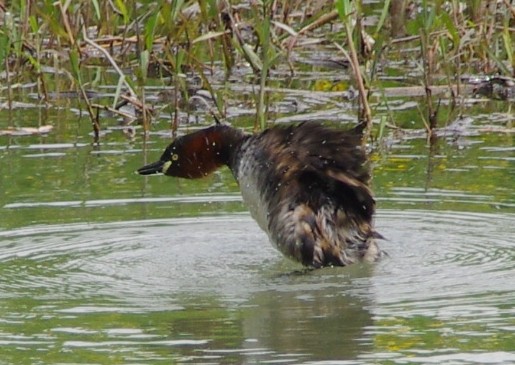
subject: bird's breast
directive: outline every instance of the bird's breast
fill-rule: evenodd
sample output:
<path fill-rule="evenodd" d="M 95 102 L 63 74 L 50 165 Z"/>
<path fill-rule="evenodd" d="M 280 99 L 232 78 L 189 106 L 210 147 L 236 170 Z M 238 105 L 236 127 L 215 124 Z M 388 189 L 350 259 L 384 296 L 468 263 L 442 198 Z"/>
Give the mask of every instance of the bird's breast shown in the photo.
<path fill-rule="evenodd" d="M 248 148 L 241 158 L 236 176 L 239 184 L 243 200 L 249 210 L 251 215 L 257 222 L 261 229 L 268 233 L 268 216 L 269 202 L 267 202 L 264 192 L 268 187 L 266 186 L 267 182 L 262 180 L 262 169 L 266 167 L 264 162 L 257 159 L 252 153 L 252 148 Z"/>

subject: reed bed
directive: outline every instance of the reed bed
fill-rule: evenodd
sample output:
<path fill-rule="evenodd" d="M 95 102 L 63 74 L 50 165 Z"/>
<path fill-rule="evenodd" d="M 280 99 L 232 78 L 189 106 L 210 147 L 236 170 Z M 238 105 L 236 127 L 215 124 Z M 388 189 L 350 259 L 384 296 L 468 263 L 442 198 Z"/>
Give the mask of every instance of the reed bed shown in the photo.
<path fill-rule="evenodd" d="M 242 64 L 248 68 L 245 80 L 253 85 L 256 112 L 255 131 L 267 126 L 270 76 L 279 69 L 288 68 L 290 77 L 294 77 L 300 67 L 293 59 L 295 54 L 318 44 L 331 46 L 339 63 L 349 67 L 341 71 L 352 74 L 352 82 L 359 94 L 358 118 L 372 131 L 373 109 L 368 105 L 372 90 L 387 90 L 391 85 L 380 77 L 390 62 L 414 63 L 422 75 L 416 82 L 424 91 L 426 100 L 420 112 L 429 133 L 438 126 L 438 98 L 432 91 L 434 86 L 447 87 L 454 105 L 458 106 L 464 77 L 477 75 L 510 79 L 514 77 L 515 6 L 509 1 L 425 1 L 388 0 L 381 4 L 344 0 L 329 1 L 273 0 L 231 2 L 227 0 L 121 1 L 103 0 L 81 1 L 0 1 L 0 97 L 10 105 L 15 98 L 14 87 L 35 81 L 40 101 L 51 104 L 52 93 L 74 91 L 83 101 L 97 141 L 101 128 L 98 111 L 106 108 L 117 113 L 120 105 L 131 104 L 139 111 L 139 120 L 147 131 L 152 127 L 152 109 L 147 105 L 145 92 L 149 78 L 159 79 L 173 90 L 168 99 L 172 112 L 180 109 L 182 101 L 190 96 L 193 78 L 207 91 L 214 102 L 208 111 L 215 119 L 223 119 L 232 92 L 228 80 Z M 116 92 L 108 104 L 97 104 L 92 100 L 89 91 L 108 81 L 93 77 L 87 71 L 87 66 L 93 64 L 109 68 L 116 76 Z M 393 119 L 384 118 L 378 130 L 395 123 Z M 176 113 L 170 127 L 176 130 L 178 121 Z"/>

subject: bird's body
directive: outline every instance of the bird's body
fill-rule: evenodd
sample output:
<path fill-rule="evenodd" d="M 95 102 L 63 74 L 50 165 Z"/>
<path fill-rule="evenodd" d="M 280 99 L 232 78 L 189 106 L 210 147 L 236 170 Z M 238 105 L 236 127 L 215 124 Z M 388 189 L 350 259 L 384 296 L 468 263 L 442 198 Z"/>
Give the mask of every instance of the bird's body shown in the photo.
<path fill-rule="evenodd" d="M 227 125 L 216 125 L 178 138 L 168 146 L 158 162 L 146 166 L 137 171 L 141 174 L 148 174 L 162 172 L 167 175 L 188 178 L 198 178 L 206 175 L 223 165 L 228 165 L 240 186 L 243 199 L 257 223 L 268 235 L 275 247 L 285 255 L 307 266 L 318 267 L 332 265 L 344 266 L 359 261 L 375 261 L 381 254 L 374 239 L 381 236 L 374 231 L 372 224 L 375 204 L 369 185 L 370 176 L 366 161 L 366 155 L 360 144 L 360 135 L 357 130 L 345 131 L 326 127 L 318 123 L 303 123 L 287 127 L 272 127 L 259 134 L 249 135 Z"/>

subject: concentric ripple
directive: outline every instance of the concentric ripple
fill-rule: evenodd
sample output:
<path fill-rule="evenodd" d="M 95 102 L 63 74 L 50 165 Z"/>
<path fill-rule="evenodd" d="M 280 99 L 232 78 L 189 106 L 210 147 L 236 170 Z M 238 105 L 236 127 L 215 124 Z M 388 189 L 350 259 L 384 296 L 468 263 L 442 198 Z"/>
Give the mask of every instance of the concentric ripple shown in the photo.
<path fill-rule="evenodd" d="M 511 215 L 501 215 L 470 213 L 415 211 L 388 212 L 388 218 L 397 221 L 403 221 L 406 227 L 401 231 L 397 226 L 386 246 L 392 258 L 380 266 L 381 274 L 376 277 L 379 291 L 385 289 L 391 293 L 383 298 L 387 302 L 392 300 L 397 302 L 401 299 L 411 300 L 454 296 L 462 293 L 469 295 L 476 293 L 480 294 L 490 290 L 507 291 L 515 290 L 515 282 L 508 279 L 515 274 L 515 217 Z M 392 227 L 385 227 L 389 232 Z"/>
<path fill-rule="evenodd" d="M 29 227 L 0 233 L 0 345 L 0 358 L 13 363 L 25 355 L 26 363 L 78 363 L 88 358 L 97 363 L 283 363 L 387 364 L 426 363 L 461 364 L 477 363 L 509 364 L 514 361 L 515 304 L 515 216 L 511 214 L 486 214 L 415 210 L 378 212 L 377 229 L 388 239 L 379 243 L 389 255 L 378 264 L 308 271 L 281 257 L 267 241 L 266 237 L 247 215 L 168 219 L 111 223 Z"/>

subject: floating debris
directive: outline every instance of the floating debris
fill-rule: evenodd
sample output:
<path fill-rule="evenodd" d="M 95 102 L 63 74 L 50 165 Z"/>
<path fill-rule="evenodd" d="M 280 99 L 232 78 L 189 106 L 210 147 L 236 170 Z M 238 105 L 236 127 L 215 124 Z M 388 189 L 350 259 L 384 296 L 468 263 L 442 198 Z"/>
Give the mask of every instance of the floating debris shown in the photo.
<path fill-rule="evenodd" d="M 5 129 L 0 130 L 0 136 L 4 135 L 19 136 L 39 134 L 47 134 L 51 132 L 54 126 L 50 125 L 42 125 L 44 126 L 36 127 L 21 127 L 19 128 L 9 127 Z"/>

